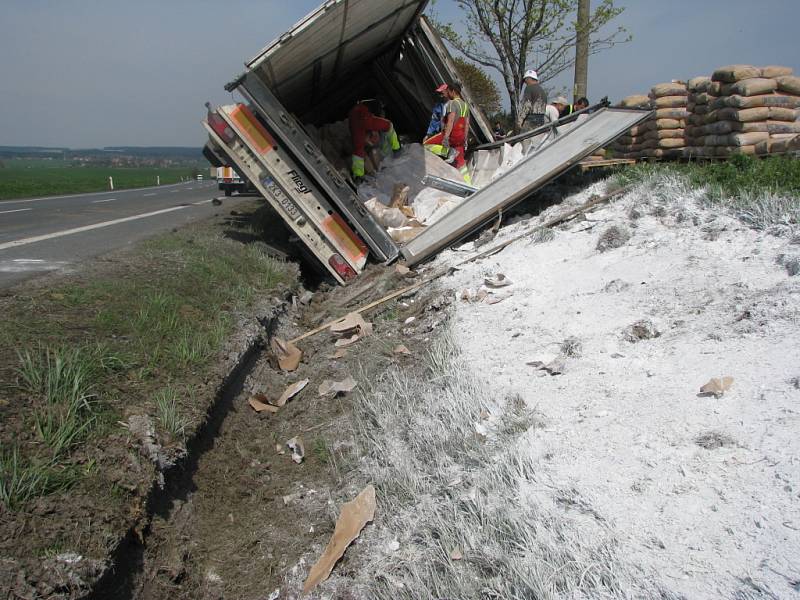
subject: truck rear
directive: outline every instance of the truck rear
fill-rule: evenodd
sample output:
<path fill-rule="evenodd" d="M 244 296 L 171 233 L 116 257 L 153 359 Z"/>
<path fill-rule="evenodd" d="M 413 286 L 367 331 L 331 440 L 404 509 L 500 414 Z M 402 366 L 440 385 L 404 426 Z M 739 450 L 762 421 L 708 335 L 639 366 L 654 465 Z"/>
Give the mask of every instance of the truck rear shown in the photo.
<path fill-rule="evenodd" d="M 346 118 L 350 108 L 363 98 L 381 98 L 399 134 L 421 140 L 437 97 L 433 91 L 440 83 L 457 79 L 455 67 L 441 39 L 421 15 L 428 0 L 329 0 L 246 63 L 247 70 L 225 88 L 240 93 L 246 102 L 212 109 L 205 124 L 214 155 L 221 156 L 257 189 L 293 233 L 306 245 L 314 259 L 342 284 L 362 273 L 368 258 L 387 263 L 399 257 L 400 247 L 364 206 L 346 172 L 310 138 L 308 130 Z M 477 107 L 472 113 L 470 127 L 473 139 L 479 143 L 494 141 L 489 123 Z"/>

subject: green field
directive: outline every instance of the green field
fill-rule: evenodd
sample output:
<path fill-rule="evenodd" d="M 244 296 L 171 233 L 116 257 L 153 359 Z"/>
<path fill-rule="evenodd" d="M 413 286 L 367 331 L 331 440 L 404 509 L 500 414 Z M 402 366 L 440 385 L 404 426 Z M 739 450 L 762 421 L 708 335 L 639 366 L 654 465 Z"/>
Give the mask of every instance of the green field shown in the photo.
<path fill-rule="evenodd" d="M 155 167 L 123 168 L 117 167 L 75 166 L 68 161 L 32 159 L 3 160 L 3 165 L 0 169 L 0 201 L 19 198 L 85 193 L 109 190 L 108 177 L 113 177 L 115 189 L 121 189 L 154 186 L 158 176 L 162 185 L 180 182 L 182 178 L 191 178 L 198 172 L 207 176 L 207 169 L 192 166 L 163 168 Z"/>

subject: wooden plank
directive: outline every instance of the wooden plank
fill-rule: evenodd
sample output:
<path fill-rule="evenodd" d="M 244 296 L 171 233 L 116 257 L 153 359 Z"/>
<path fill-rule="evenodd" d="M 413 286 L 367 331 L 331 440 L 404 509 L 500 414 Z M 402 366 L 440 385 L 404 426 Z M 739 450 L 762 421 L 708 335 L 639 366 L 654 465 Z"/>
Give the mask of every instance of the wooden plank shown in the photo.
<path fill-rule="evenodd" d="M 525 159 L 508 172 L 469 198 L 406 244 L 401 251 L 410 266 L 419 263 L 477 229 L 491 219 L 500 211 L 511 207 L 619 136 L 632 127 L 650 117 L 652 112 L 604 108 L 580 120 L 568 131 Z"/>

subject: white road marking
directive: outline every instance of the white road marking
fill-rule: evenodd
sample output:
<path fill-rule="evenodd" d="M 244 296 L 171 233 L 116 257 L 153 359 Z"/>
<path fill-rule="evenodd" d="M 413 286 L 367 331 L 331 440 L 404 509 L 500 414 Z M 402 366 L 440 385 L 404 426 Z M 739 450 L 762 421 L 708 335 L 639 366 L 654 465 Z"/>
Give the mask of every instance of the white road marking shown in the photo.
<path fill-rule="evenodd" d="M 154 196 L 157 194 L 155 193 L 150 193 L 142 195 L 145 197 Z"/>
<path fill-rule="evenodd" d="M 18 263 L 41 263 L 45 261 L 42 259 L 13 259 L 12 263 L 13 262 Z"/>
<path fill-rule="evenodd" d="M 212 198 L 211 200 L 207 200 L 193 203 L 193 205 L 197 206 L 207 204 L 212 202 L 213 200 Z"/>
<path fill-rule="evenodd" d="M 106 199 L 96 200 L 91 203 L 103 203 L 115 201 L 118 199 L 114 198 L 109 198 L 111 199 Z"/>
<path fill-rule="evenodd" d="M 20 212 L 29 211 L 34 210 L 31 208 L 26 208 L 22 209 L 18 209 L 5 211 L 0 211 L 0 214 L 4 214 Z"/>
<path fill-rule="evenodd" d="M 118 224 L 167 213 L 187 208 L 189 206 L 178 206 L 165 209 L 99 223 L 37 236 L 17 240 L 0 244 L 0 250 L 3 250 L 47 240 L 84 232 L 107 227 Z"/>
<path fill-rule="evenodd" d="M 19 259 L 11 261 L 0 261 L 0 273 L 15 273 L 38 272 L 42 272 L 66 269 L 71 263 L 64 261 L 51 261 L 27 259 Z"/>

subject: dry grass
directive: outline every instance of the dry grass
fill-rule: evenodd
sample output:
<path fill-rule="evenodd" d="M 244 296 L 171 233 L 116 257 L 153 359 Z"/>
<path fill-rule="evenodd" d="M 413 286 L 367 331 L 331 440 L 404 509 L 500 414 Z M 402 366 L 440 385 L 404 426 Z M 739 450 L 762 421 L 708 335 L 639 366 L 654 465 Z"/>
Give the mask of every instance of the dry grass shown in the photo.
<path fill-rule="evenodd" d="M 521 398 L 508 398 L 498 406 L 489 389 L 463 363 L 448 335 L 434 343 L 421 370 L 393 368 L 359 388 L 354 414 L 356 461 L 362 478 L 377 486 L 380 518 L 358 552 L 356 584 L 334 577 L 330 584 L 346 587 L 358 596 L 379 600 L 434 598 L 478 598 L 517 599 L 571 597 L 627 597 L 629 585 L 615 556 L 616 541 L 599 519 L 579 525 L 556 500 L 542 503 L 540 493 L 546 488 L 537 481 L 536 461 L 520 444 L 542 424 L 540 415 L 526 407 Z M 401 548 L 388 557 L 381 549 L 396 538 Z M 589 504 L 571 494 L 573 506 Z M 487 411 L 501 412 L 502 417 L 487 419 Z"/>

